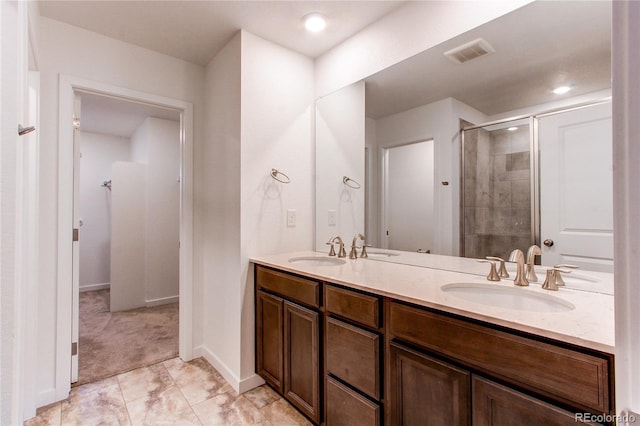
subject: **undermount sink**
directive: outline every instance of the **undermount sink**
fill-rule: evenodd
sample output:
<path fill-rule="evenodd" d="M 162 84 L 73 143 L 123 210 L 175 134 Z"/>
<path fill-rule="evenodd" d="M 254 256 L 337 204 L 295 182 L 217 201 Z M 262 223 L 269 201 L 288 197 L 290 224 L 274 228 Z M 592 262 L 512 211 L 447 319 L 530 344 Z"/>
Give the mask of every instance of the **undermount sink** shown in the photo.
<path fill-rule="evenodd" d="M 332 266 L 345 264 L 347 262 L 345 260 L 333 257 L 324 257 L 306 256 L 301 257 L 297 257 L 291 258 L 287 262 L 298 264 L 310 266 Z"/>
<path fill-rule="evenodd" d="M 441 286 L 442 291 L 455 297 L 476 303 L 497 307 L 523 311 L 542 312 L 566 312 L 575 309 L 575 306 L 569 302 L 551 295 L 529 291 L 520 287 L 499 285 L 472 283 L 454 283 Z"/>

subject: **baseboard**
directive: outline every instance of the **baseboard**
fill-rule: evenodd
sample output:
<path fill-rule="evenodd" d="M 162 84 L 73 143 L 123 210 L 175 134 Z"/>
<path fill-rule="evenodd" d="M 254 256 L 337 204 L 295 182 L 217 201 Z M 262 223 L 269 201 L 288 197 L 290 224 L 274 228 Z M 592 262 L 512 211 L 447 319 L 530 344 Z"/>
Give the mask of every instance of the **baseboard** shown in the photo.
<path fill-rule="evenodd" d="M 98 290 L 109 289 L 110 287 L 110 283 L 101 283 L 97 284 L 91 284 L 80 286 L 79 289 L 80 292 L 94 291 Z"/>
<path fill-rule="evenodd" d="M 51 388 L 44 391 L 39 392 L 37 396 L 36 407 L 38 408 L 46 406 L 59 401 L 60 399 L 57 397 L 55 388 Z"/>
<path fill-rule="evenodd" d="M 180 300 L 178 295 L 175 296 L 171 296 L 162 298 L 147 300 L 145 303 L 146 307 L 150 307 L 162 305 L 167 304 L 176 303 Z"/>
<path fill-rule="evenodd" d="M 255 374 L 245 379 L 240 380 L 229 370 L 225 364 L 221 361 L 205 346 L 202 345 L 195 348 L 193 352 L 194 357 L 204 357 L 224 378 L 233 388 L 237 392 L 241 394 L 261 385 L 264 384 L 264 380 L 259 376 Z"/>

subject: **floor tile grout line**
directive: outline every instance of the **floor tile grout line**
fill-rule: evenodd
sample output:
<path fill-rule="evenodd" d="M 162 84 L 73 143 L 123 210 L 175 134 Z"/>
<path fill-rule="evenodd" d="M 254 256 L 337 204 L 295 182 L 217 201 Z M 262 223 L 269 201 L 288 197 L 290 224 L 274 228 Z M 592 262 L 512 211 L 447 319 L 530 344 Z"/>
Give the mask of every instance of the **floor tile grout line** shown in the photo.
<path fill-rule="evenodd" d="M 133 423 L 127 402 L 126 402 L 120 381 L 120 379 L 117 375 L 116 378 L 120 392 L 125 408 L 129 422 L 130 425 L 133 426 Z"/>

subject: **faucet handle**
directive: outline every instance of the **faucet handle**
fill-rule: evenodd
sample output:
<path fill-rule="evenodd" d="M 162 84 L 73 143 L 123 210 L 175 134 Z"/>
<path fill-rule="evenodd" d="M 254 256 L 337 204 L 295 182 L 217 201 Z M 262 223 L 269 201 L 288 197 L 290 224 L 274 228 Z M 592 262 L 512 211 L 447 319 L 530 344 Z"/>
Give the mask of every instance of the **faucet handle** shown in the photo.
<path fill-rule="evenodd" d="M 332 241 L 328 241 L 330 242 L 325 243 L 330 246 L 330 250 L 328 255 L 331 256 L 336 256 L 336 253 L 334 247 L 334 243 Z"/>
<path fill-rule="evenodd" d="M 505 262 L 505 260 L 499 257 L 489 256 L 488 255 L 485 259 L 494 261 L 499 262 L 499 269 L 498 273 L 501 278 L 509 278 L 509 275 L 506 269 Z"/>
<path fill-rule="evenodd" d="M 338 255 L 336 255 L 340 258 L 346 257 L 346 251 L 344 247 L 344 243 L 341 241 L 339 242 L 339 246 Z"/>
<path fill-rule="evenodd" d="M 571 271 L 566 269 L 578 269 L 579 267 L 580 266 L 569 264 L 556 264 L 553 268 L 560 270 L 565 273 L 570 273 Z M 556 285 L 559 286 L 565 286 L 565 283 L 560 273 L 556 273 Z M 564 270 L 558 269 L 560 268 L 564 268 Z"/>
<path fill-rule="evenodd" d="M 368 258 L 368 254 L 366 250 L 367 247 L 372 247 L 372 245 L 368 244 L 364 244 L 362 247 L 362 249 L 360 257 L 363 258 Z"/>
<path fill-rule="evenodd" d="M 561 273 L 569 273 L 572 271 L 568 269 L 557 268 L 559 267 L 548 268 L 545 280 L 542 286 L 542 289 L 553 291 L 558 291 L 558 286 L 564 285 L 564 281 L 560 285 L 557 280 L 562 280 Z"/>
<path fill-rule="evenodd" d="M 495 262 L 491 260 L 480 259 L 476 260 L 481 263 L 489 263 L 490 265 L 490 271 L 486 278 L 490 281 L 499 281 L 501 280 L 500 276 L 496 270 L 496 266 Z"/>

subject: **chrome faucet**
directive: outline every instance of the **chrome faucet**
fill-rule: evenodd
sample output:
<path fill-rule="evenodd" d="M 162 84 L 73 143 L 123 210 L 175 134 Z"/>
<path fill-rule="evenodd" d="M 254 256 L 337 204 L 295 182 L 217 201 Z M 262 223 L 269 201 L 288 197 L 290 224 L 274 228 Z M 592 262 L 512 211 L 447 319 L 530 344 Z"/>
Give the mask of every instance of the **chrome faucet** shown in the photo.
<path fill-rule="evenodd" d="M 516 275 L 514 280 L 514 284 L 520 286 L 528 286 L 529 284 L 525 276 L 524 269 L 524 255 L 522 251 L 517 248 L 510 253 L 508 261 L 516 263 L 517 266 L 516 271 Z"/>
<path fill-rule="evenodd" d="M 361 239 L 363 243 L 362 246 L 362 253 L 360 257 L 368 257 L 365 246 L 365 237 L 363 234 L 359 233 L 354 236 L 352 242 L 351 250 L 349 256 L 350 259 L 355 259 L 358 257 L 357 254 L 357 249 L 356 244 L 358 239 Z"/>
<path fill-rule="evenodd" d="M 535 256 L 542 254 L 541 248 L 537 245 L 533 245 L 529 247 L 527 252 L 526 279 L 530 282 L 537 282 L 538 278 L 535 272 L 534 265 L 535 267 Z"/>
<path fill-rule="evenodd" d="M 326 244 L 331 246 L 329 254 L 329 256 L 336 256 L 336 253 L 334 249 L 334 244 L 337 243 L 339 244 L 339 248 L 337 256 L 338 258 L 346 257 L 346 252 L 344 247 L 344 243 L 340 236 L 336 236 L 336 237 L 331 238 Z"/>

